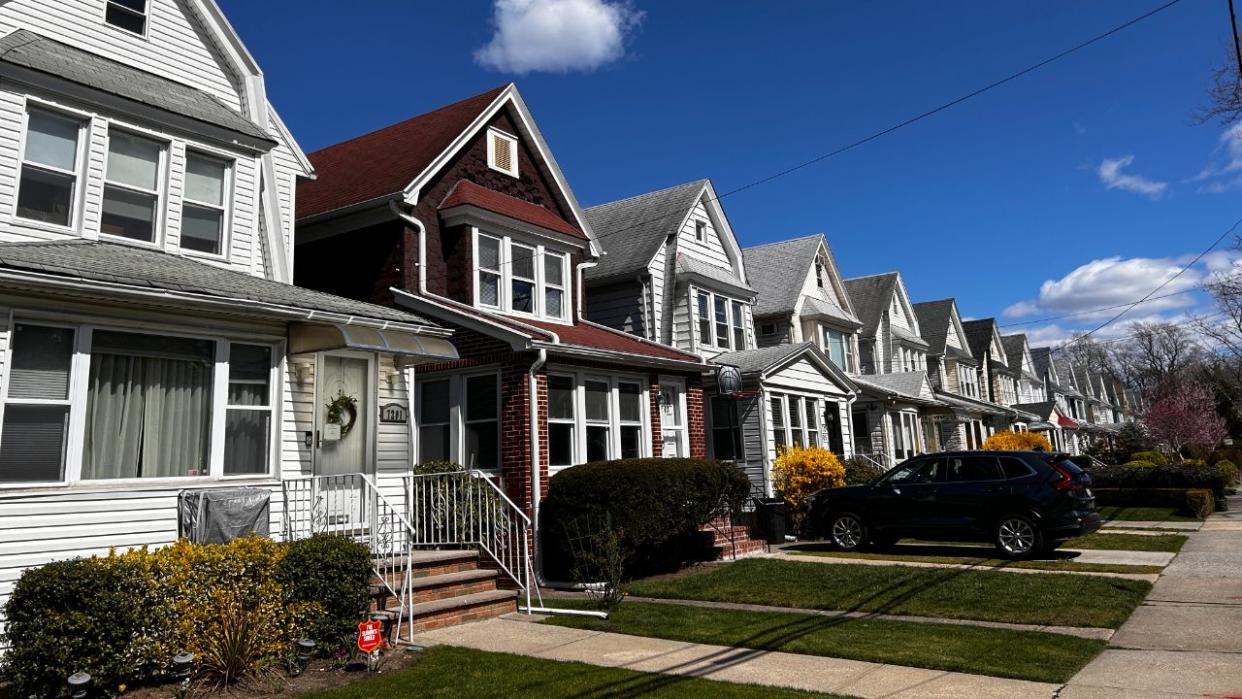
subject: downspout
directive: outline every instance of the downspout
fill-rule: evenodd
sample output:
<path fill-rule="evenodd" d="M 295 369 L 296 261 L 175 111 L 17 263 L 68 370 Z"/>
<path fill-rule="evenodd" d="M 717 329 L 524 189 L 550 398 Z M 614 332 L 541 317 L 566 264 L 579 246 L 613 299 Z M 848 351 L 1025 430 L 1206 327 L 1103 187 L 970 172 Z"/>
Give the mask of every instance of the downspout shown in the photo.
<path fill-rule="evenodd" d="M 418 269 L 418 290 L 421 295 L 427 296 L 427 282 L 425 261 L 426 257 L 426 232 L 424 224 L 417 218 L 403 210 L 395 198 L 388 201 L 390 211 L 400 219 L 417 230 L 419 245 L 419 255 L 417 263 Z"/>
<path fill-rule="evenodd" d="M 537 372 L 547 364 L 547 349 L 539 348 L 537 360 L 530 366 L 528 374 L 529 408 L 529 428 L 531 436 L 531 506 L 533 546 L 535 553 L 536 564 L 532 566 L 537 580 L 543 581 L 542 558 L 538 544 L 539 518 L 539 507 L 541 495 L 540 468 L 541 464 L 540 451 L 537 381 Z"/>
<path fill-rule="evenodd" d="M 584 287 L 583 282 L 585 269 L 592 268 L 598 265 L 598 261 L 584 261 L 576 264 L 577 292 L 575 295 L 576 299 L 576 318 L 579 320 L 586 320 L 583 311 L 585 302 Z"/>

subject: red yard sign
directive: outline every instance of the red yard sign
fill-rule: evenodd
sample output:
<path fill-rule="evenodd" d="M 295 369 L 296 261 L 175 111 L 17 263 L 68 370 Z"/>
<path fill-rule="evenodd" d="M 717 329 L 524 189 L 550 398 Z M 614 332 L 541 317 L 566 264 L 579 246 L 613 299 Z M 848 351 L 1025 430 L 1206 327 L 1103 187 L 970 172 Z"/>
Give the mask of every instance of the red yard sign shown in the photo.
<path fill-rule="evenodd" d="M 358 627 L 357 646 L 361 652 L 369 654 L 377 650 L 383 645 L 382 630 L 382 622 L 373 620 L 369 621 L 361 622 Z"/>

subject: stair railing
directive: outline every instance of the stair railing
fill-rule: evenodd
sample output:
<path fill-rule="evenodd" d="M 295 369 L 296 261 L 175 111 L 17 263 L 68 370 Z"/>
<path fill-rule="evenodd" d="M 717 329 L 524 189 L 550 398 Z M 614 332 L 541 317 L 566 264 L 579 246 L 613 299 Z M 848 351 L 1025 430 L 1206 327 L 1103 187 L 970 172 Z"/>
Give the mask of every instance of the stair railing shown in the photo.
<path fill-rule="evenodd" d="M 285 479 L 282 483 L 284 508 L 282 522 L 283 537 L 288 542 L 324 533 L 344 536 L 367 546 L 371 556 L 373 573 L 387 591 L 387 596 L 397 601 L 396 620 L 390 620 L 399 637 L 403 622 L 407 630 L 405 641 L 412 639 L 413 587 L 413 562 L 409 552 L 414 539 L 414 529 L 404 514 L 381 493 L 373 477 L 365 473 Z M 391 572 L 400 564 L 400 583 L 393 582 Z"/>
<path fill-rule="evenodd" d="M 405 475 L 406 514 L 412 525 L 412 547 L 464 547 L 475 548 L 487 556 L 495 566 L 525 594 L 527 610 L 531 608 L 533 569 L 530 553 L 532 528 L 530 519 L 503 491 L 494 481 L 481 471 L 472 470 L 441 473 Z"/>

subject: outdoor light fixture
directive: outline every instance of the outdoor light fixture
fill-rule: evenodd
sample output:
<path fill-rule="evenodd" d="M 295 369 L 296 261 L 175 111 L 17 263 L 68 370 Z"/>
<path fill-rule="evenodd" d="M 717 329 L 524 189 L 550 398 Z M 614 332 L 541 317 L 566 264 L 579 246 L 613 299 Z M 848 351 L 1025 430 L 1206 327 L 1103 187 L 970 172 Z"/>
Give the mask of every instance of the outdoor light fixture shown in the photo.
<path fill-rule="evenodd" d="M 67 680 L 71 699 L 85 699 L 87 696 L 87 691 L 91 681 L 91 677 L 88 673 L 79 671 L 71 675 Z"/>
<path fill-rule="evenodd" d="M 188 679 L 191 673 L 194 659 L 194 654 L 183 651 L 176 654 L 172 659 L 172 672 L 174 678 L 183 681 Z"/>
<path fill-rule="evenodd" d="M 301 386 L 305 386 L 312 374 L 313 370 L 311 365 L 306 363 L 298 363 L 295 368 L 296 379 L 300 387 Z"/>
<path fill-rule="evenodd" d="M 295 676 L 301 674 L 307 667 L 316 647 L 316 641 L 304 638 L 297 641 Z"/>

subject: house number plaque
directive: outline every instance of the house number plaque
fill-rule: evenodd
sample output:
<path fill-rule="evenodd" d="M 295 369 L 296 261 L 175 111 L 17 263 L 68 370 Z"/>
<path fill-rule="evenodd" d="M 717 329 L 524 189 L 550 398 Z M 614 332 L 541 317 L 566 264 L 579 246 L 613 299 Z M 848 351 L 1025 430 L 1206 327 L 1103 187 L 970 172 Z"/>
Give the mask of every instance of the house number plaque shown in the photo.
<path fill-rule="evenodd" d="M 380 407 L 380 422 L 385 423 L 400 424 L 404 424 L 408 422 L 408 411 L 407 407 L 399 403 L 389 403 Z"/>

